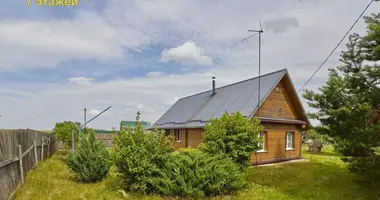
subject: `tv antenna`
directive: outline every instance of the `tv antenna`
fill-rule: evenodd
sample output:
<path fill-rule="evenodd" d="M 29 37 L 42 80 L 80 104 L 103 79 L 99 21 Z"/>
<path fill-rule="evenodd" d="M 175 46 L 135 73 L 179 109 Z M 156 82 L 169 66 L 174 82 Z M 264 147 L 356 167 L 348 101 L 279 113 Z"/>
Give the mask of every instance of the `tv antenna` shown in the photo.
<path fill-rule="evenodd" d="M 258 101 L 257 110 L 258 116 L 259 118 L 260 101 L 261 93 L 260 95 L 261 79 L 261 34 L 263 33 L 261 21 L 260 22 L 260 30 L 249 30 L 247 31 L 252 32 L 256 33 L 242 40 L 246 40 L 258 34 L 259 36 L 258 42 L 259 44 L 259 49 L 258 66 L 259 75 L 258 78 Z"/>

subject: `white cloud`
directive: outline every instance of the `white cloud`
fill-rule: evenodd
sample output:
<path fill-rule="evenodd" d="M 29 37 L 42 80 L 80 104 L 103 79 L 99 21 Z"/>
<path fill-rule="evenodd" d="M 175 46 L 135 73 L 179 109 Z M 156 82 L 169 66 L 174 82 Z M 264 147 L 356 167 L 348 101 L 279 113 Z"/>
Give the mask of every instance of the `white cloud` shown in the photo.
<path fill-rule="evenodd" d="M 160 71 L 156 71 L 154 72 L 150 72 L 146 75 L 149 77 L 155 77 L 160 76 L 166 74 Z"/>
<path fill-rule="evenodd" d="M 0 90 L 0 94 L 7 96 L 11 96 L 24 97 L 35 96 L 31 93 L 26 91 L 21 90 L 9 89 L 3 88 L 1 89 Z"/>
<path fill-rule="evenodd" d="M 210 72 L 205 73 L 196 73 L 176 75 L 165 75 L 157 77 L 143 77 L 121 80 L 113 80 L 106 82 L 100 82 L 89 87 L 73 87 L 69 84 L 53 85 L 44 86 L 44 84 L 30 85 L 25 85 L 25 89 L 34 93 L 37 98 L 26 97 L 17 102 L 5 102 L 0 105 L 0 109 L 4 117 L 0 123 L 2 127 L 28 128 L 47 129 L 52 128 L 56 122 L 66 120 L 83 121 L 83 115 L 79 115 L 85 107 L 90 108 L 99 108 L 99 110 L 88 110 L 88 116 L 94 116 L 109 105 L 113 105 L 111 109 L 105 113 L 112 112 L 114 115 L 107 117 L 99 117 L 90 123 L 89 127 L 110 129 L 112 127 L 117 126 L 121 120 L 134 120 L 138 109 L 141 113 L 141 119 L 147 121 L 154 122 L 179 98 L 207 90 L 211 88 L 211 81 Z M 215 70 L 211 73 L 217 77 L 217 85 L 219 86 L 238 81 L 250 77 L 249 73 L 250 67 L 237 70 L 232 69 L 228 70 Z M 49 113 L 43 113 L 40 108 L 53 111 Z M 242 76 L 240 73 L 247 74 Z"/>
<path fill-rule="evenodd" d="M 70 82 L 77 85 L 88 86 L 90 86 L 92 83 L 93 78 L 79 77 L 72 77 L 68 79 L 69 81 Z"/>
<path fill-rule="evenodd" d="M 143 104 L 138 103 L 136 107 L 137 111 L 139 111 L 143 114 L 149 113 L 153 113 L 156 112 L 152 109 L 148 107 Z"/>
<path fill-rule="evenodd" d="M 95 116 L 99 114 L 100 112 L 101 111 L 94 109 L 90 109 L 92 110 L 88 111 L 88 114 L 91 116 Z"/>
<path fill-rule="evenodd" d="M 298 23 L 298 19 L 293 17 L 285 17 L 283 18 L 279 18 L 271 20 L 265 21 L 264 23 L 265 29 L 272 31 L 275 33 L 280 33 L 284 32 L 290 28 L 293 27 L 298 27 L 299 25 Z"/>
<path fill-rule="evenodd" d="M 165 50 L 162 52 L 160 61 L 164 62 L 173 61 L 179 61 L 187 63 L 195 63 L 199 65 L 209 65 L 213 64 L 212 59 L 208 56 L 204 55 L 204 50 L 196 45 L 194 42 L 187 42 L 177 47 Z"/>
<path fill-rule="evenodd" d="M 137 104 L 136 108 L 139 109 L 143 109 L 145 106 L 142 104 Z"/>
<path fill-rule="evenodd" d="M 195 1 L 134 1 L 115 0 L 107 2 L 103 13 L 78 13 L 70 20 L 0 20 L 0 69 L 31 68 L 36 66 L 53 67 L 60 62 L 74 60 L 103 60 L 107 63 L 119 59 L 123 59 L 130 50 L 138 50 L 144 53 L 144 47 L 151 44 L 172 47 L 178 45 L 192 47 L 182 49 L 177 47 L 163 52 L 166 61 L 172 60 L 176 61 L 191 60 L 199 65 L 199 57 L 205 56 L 210 59 L 200 59 L 202 63 L 213 63 L 216 67 L 211 69 L 207 68 L 196 69 L 182 74 L 172 75 L 152 73 L 155 77 L 149 76 L 108 80 L 110 81 L 92 83 L 90 87 L 72 87 L 72 83 L 54 84 L 24 83 L 1 85 L 9 90 L 26 91 L 32 95 L 13 95 L 11 100 L 7 91 L 0 94 L 0 108 L 1 114 L 0 127 L 46 129 L 52 128 L 56 122 L 66 120 L 83 121 L 83 116 L 78 115 L 84 107 L 103 109 L 112 104 L 110 116 L 96 119 L 88 126 L 109 129 L 116 127 L 121 120 L 134 120 L 138 108 L 147 110 L 142 112 L 142 120 L 154 122 L 179 98 L 211 89 L 211 77 L 215 75 L 217 87 L 252 77 L 257 75 L 257 37 L 231 48 L 227 47 L 250 35 L 247 29 L 259 28 L 258 20 L 265 21 L 287 17 L 297 19 L 297 28 L 277 27 L 275 22 L 271 28 L 280 32 L 266 31 L 262 36 L 262 74 L 287 67 L 297 90 L 305 82 L 328 54 L 357 17 L 358 8 L 364 8 L 366 3 L 361 1 L 329 1 L 325 0 L 315 1 L 241 1 L 237 4 L 231 1 Z M 306 88 L 314 88 L 321 85 L 328 75 L 327 69 L 338 65 L 335 56 L 325 65 Z M 366 29 L 361 19 L 353 31 L 361 33 Z M 367 13 L 375 12 L 379 3 L 374 3 Z M 186 41 L 194 41 L 193 45 L 189 42 L 182 44 Z M 96 80 L 102 80 L 100 75 Z"/>
<path fill-rule="evenodd" d="M 125 109 L 120 111 L 119 113 L 122 114 L 127 113 L 133 110 L 131 108 L 127 108 Z"/>
<path fill-rule="evenodd" d="M 95 12 L 82 12 L 76 12 L 75 18 L 68 20 L 44 20 L 40 21 L 18 20 L 0 20 L 0 69 L 31 68 L 54 67 L 58 64 L 69 59 L 78 60 L 86 60 L 90 59 L 101 60 L 123 59 L 128 49 L 134 49 L 150 42 L 149 37 L 144 33 L 133 28 L 115 26 L 106 19 L 108 17 Z"/>

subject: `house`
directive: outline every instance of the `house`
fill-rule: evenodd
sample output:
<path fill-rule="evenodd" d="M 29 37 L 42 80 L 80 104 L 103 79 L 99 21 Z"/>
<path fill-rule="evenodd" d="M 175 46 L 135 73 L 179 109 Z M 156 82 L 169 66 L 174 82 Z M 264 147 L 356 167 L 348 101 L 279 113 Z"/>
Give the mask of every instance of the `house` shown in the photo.
<path fill-rule="evenodd" d="M 136 124 L 136 121 L 121 121 L 120 124 L 120 129 L 121 131 L 121 127 L 124 126 L 134 128 Z M 141 121 L 141 122 L 145 129 L 149 129 L 147 128 L 151 127 L 151 123 L 149 122 Z"/>
<path fill-rule="evenodd" d="M 207 91 L 179 99 L 168 111 L 155 122 L 152 128 L 156 128 L 163 129 L 167 132 L 175 136 L 174 146 L 176 149 L 186 147 L 197 147 L 202 141 L 202 135 L 206 122 L 211 118 L 216 118 L 222 116 L 224 112 L 232 113 L 237 112 L 241 113 L 246 117 L 251 117 L 260 119 L 266 130 L 259 135 L 264 138 L 263 149 L 257 152 L 251 153 L 251 164 L 257 164 L 281 161 L 302 158 L 301 153 L 301 140 L 302 130 L 310 124 L 303 107 L 294 87 L 287 70 L 285 69 L 260 76 L 260 92 L 258 89 L 259 78 L 257 77 L 232 84 L 217 88 L 215 88 L 215 78 L 212 79 L 212 89 Z"/>
<path fill-rule="evenodd" d="M 322 142 L 321 142 L 317 140 L 312 140 L 308 146 L 307 147 L 307 151 L 310 152 L 318 153 L 322 151 L 321 150 L 323 146 Z"/>

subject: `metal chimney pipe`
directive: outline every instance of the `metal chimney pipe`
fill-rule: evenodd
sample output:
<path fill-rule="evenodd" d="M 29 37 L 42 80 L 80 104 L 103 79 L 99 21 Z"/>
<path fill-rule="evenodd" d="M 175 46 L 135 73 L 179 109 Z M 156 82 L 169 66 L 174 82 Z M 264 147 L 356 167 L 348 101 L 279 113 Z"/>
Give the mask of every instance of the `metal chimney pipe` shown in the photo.
<path fill-rule="evenodd" d="M 212 77 L 212 96 L 215 95 L 216 91 L 215 93 L 215 77 Z"/>

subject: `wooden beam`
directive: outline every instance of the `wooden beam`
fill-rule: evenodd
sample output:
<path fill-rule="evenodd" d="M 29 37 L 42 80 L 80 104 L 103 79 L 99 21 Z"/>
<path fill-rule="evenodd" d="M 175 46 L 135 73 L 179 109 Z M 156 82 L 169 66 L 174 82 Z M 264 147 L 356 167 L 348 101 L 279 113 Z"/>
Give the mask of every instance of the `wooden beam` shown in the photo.
<path fill-rule="evenodd" d="M 300 124 L 304 125 L 309 124 L 305 121 L 298 120 L 282 119 L 268 118 L 256 117 L 261 120 L 259 121 L 266 122 L 278 123 L 295 124 Z"/>
<path fill-rule="evenodd" d="M 16 162 L 20 159 L 17 157 L 13 158 L 11 158 L 7 160 L 0 162 L 0 168 L 1 168 L 10 164 L 14 162 Z"/>
<path fill-rule="evenodd" d="M 33 145 L 29 147 L 26 151 L 21 154 L 21 157 L 23 157 L 27 154 L 33 149 L 34 145 Z"/>
<path fill-rule="evenodd" d="M 43 162 L 44 146 L 45 146 L 44 143 L 44 138 L 43 136 L 41 140 L 42 144 L 41 147 L 42 145 L 41 152 L 41 161 Z"/>

